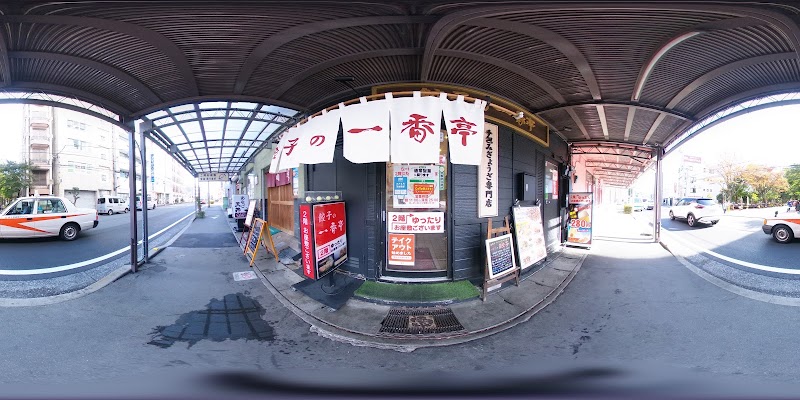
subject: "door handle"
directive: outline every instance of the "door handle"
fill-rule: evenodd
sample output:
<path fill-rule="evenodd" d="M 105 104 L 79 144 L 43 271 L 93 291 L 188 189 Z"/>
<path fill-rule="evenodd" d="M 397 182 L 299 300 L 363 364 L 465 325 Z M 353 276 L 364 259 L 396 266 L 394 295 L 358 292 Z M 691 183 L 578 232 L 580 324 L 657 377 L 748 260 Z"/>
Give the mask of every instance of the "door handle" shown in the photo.
<path fill-rule="evenodd" d="M 27 218 L 28 221 L 32 221 L 34 219 L 32 218 Z"/>
<path fill-rule="evenodd" d="M 62 217 L 59 217 L 63 219 L 67 217 L 65 216 L 61 216 Z"/>

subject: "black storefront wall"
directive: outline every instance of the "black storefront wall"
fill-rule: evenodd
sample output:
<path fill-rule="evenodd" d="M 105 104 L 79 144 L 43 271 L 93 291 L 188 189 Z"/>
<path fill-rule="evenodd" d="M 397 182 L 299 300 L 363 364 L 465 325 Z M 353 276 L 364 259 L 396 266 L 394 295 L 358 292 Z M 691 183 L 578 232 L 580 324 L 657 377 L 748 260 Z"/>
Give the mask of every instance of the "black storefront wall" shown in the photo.
<path fill-rule="evenodd" d="M 344 158 L 340 134 L 334 154 L 334 162 L 329 164 L 306 165 L 307 187 L 309 191 L 341 191 L 346 210 L 348 249 L 348 261 L 340 268 L 351 273 L 363 276 L 368 279 L 375 279 L 381 258 L 377 258 L 381 239 L 379 235 L 381 209 L 380 204 L 382 187 L 378 185 L 377 171 L 378 163 L 364 164 L 354 164 Z"/>
<path fill-rule="evenodd" d="M 557 164 L 560 173 L 566 167 L 560 160 L 566 160 L 567 145 L 559 137 L 551 136 L 551 148 L 546 148 L 526 137 L 515 133 L 510 129 L 500 126 L 498 133 L 499 138 L 498 157 L 499 165 L 498 188 L 499 193 L 498 216 L 493 218 L 495 226 L 502 223 L 503 217 L 510 214 L 514 201 L 518 198 L 519 174 L 524 173 L 536 177 L 537 185 L 535 196 L 541 202 L 546 242 L 550 252 L 561 244 L 561 210 L 564 206 L 564 192 L 559 191 L 559 197 L 548 203 L 544 201 L 545 167 L 545 160 Z M 452 211 L 453 217 L 452 243 L 453 251 L 453 280 L 469 279 L 474 280 L 483 279 L 485 260 L 484 240 L 487 229 L 487 218 L 477 218 L 477 166 L 453 165 L 453 176 L 454 199 Z"/>
<path fill-rule="evenodd" d="M 333 163 L 306 166 L 308 191 L 338 190 L 346 203 L 349 259 L 342 269 L 372 280 L 377 279 L 385 257 L 382 213 L 384 209 L 385 181 L 385 163 L 354 164 L 344 158 L 341 142 L 337 144 Z M 510 215 L 510 210 L 517 196 L 518 174 L 524 173 L 537 177 L 536 198 L 541 200 L 546 240 L 550 252 L 561 243 L 561 214 L 564 207 L 566 192 L 561 190 L 565 185 L 559 185 L 559 198 L 547 204 L 544 200 L 544 186 L 545 160 L 557 164 L 560 172 L 566 167 L 561 161 L 567 159 L 567 146 L 559 137 L 551 135 L 550 148 L 545 148 L 532 140 L 501 126 L 499 132 L 498 217 L 494 217 L 495 224 L 500 223 L 504 215 Z M 449 212 L 452 280 L 482 279 L 484 264 L 484 238 L 487 227 L 486 218 L 478 219 L 477 214 L 477 166 L 451 165 L 449 180 Z"/>

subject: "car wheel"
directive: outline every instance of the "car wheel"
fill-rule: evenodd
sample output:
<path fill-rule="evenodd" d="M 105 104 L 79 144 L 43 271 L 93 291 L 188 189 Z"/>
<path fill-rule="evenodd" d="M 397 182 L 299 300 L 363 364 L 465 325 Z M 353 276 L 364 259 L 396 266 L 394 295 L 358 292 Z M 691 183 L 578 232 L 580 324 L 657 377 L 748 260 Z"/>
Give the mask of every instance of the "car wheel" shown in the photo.
<path fill-rule="evenodd" d="M 688 214 L 687 219 L 687 223 L 690 227 L 694 227 L 695 226 L 697 222 L 694 215 L 692 214 Z"/>
<path fill-rule="evenodd" d="M 125 208 L 125 212 L 127 213 L 131 210 L 129 208 Z"/>
<path fill-rule="evenodd" d="M 792 230 L 788 227 L 784 225 L 777 225 L 773 230 L 773 238 L 779 243 L 785 244 L 793 241 L 794 237 Z"/>
<path fill-rule="evenodd" d="M 114 214 L 113 210 L 110 209 L 107 211 L 107 215 L 112 215 Z"/>
<path fill-rule="evenodd" d="M 669 215 L 669 216 L 671 220 L 675 220 L 676 218 L 673 212 L 673 211 L 670 210 Z"/>
<path fill-rule="evenodd" d="M 60 235 L 59 235 L 62 240 L 69 241 L 75 240 L 81 228 L 75 223 L 67 223 L 62 227 L 60 231 Z"/>

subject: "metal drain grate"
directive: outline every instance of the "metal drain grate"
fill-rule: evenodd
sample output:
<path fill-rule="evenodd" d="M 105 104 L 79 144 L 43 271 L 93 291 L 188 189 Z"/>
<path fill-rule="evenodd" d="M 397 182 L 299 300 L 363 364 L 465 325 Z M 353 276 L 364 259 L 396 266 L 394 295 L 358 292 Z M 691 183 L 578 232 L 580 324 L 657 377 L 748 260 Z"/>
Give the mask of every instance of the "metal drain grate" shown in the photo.
<path fill-rule="evenodd" d="M 437 334 L 460 331 L 464 329 L 450 308 L 435 307 L 437 308 L 392 308 L 381 323 L 380 333 L 391 334 L 410 334 L 414 335 Z"/>

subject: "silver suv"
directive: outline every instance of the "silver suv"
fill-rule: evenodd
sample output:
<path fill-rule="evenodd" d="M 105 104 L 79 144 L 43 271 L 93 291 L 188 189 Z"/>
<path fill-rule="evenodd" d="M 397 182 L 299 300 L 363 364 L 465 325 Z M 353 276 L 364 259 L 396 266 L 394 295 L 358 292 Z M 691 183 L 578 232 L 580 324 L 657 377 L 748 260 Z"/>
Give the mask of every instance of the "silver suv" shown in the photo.
<path fill-rule="evenodd" d="M 679 200 L 670 210 L 669 215 L 673 221 L 677 218 L 686 219 L 688 225 L 694 227 L 698 223 L 709 224 L 713 225 L 717 223 L 723 213 L 723 209 L 715 200 L 708 198 L 693 198 L 687 197 Z"/>

